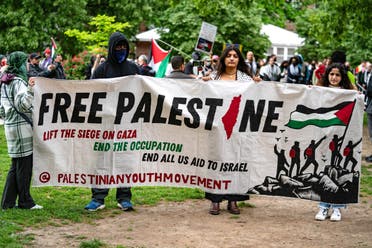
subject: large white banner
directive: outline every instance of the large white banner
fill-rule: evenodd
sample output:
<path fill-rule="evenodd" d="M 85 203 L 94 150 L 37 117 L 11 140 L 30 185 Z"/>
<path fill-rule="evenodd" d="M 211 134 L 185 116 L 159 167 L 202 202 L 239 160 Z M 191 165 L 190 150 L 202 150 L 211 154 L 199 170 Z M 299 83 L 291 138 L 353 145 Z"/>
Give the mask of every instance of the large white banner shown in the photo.
<path fill-rule="evenodd" d="M 358 201 L 362 143 L 363 99 L 356 91 L 269 82 L 249 83 L 230 81 L 208 81 L 163 79 L 138 76 L 83 81 L 54 80 L 37 78 L 35 89 L 34 112 L 34 186 L 73 186 L 107 188 L 127 186 L 162 186 L 197 187 L 207 192 L 224 193 L 280 195 L 327 202 L 354 203 Z"/>

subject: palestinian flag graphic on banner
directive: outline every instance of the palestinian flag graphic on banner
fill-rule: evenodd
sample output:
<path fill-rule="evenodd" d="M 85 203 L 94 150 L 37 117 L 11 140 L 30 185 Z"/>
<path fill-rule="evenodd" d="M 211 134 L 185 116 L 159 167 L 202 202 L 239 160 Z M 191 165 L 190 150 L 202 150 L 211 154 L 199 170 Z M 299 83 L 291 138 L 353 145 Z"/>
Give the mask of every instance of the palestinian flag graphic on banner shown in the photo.
<path fill-rule="evenodd" d="M 321 128 L 333 126 L 348 126 L 354 107 L 355 103 L 349 101 L 340 103 L 332 107 L 326 108 L 322 108 L 312 109 L 307 107 L 303 105 L 297 105 L 296 110 L 291 113 L 289 122 L 285 125 L 294 129 L 301 129 L 309 125 L 313 125 Z"/>
<path fill-rule="evenodd" d="M 156 77 L 160 77 L 161 78 L 165 76 L 166 71 L 170 57 L 171 51 L 167 51 L 161 48 L 154 39 L 152 39 L 151 50 L 149 66 L 151 66 L 156 72 Z"/>

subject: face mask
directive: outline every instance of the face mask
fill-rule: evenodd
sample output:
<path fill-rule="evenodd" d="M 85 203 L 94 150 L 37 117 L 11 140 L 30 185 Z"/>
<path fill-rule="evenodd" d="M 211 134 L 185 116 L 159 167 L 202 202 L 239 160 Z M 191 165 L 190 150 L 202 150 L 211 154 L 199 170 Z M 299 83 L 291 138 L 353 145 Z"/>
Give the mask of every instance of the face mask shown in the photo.
<path fill-rule="evenodd" d="M 114 55 L 115 53 L 116 60 L 117 58 L 118 63 L 122 63 L 125 59 L 127 55 L 127 50 L 123 49 L 124 50 L 115 50 Z"/>

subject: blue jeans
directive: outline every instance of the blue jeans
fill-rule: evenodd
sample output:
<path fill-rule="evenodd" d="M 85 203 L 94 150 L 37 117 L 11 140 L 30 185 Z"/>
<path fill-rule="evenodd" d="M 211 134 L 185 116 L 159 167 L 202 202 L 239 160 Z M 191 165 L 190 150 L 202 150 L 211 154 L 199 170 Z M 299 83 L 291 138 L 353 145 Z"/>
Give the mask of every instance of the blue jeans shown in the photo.
<path fill-rule="evenodd" d="M 346 204 L 334 204 L 322 202 L 320 202 L 319 205 L 320 208 L 326 208 L 324 209 L 334 208 L 332 209 L 339 208 L 346 208 Z"/>

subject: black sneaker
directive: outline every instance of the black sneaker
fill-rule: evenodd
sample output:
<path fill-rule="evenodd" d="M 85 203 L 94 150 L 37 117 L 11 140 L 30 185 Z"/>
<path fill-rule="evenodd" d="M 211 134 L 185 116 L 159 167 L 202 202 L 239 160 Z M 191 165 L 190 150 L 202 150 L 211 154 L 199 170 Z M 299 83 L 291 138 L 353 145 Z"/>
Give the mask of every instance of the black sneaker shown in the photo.
<path fill-rule="evenodd" d="M 368 156 L 364 159 L 368 162 L 372 162 L 372 155 Z"/>

